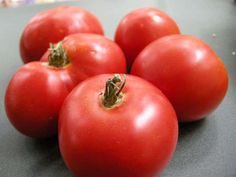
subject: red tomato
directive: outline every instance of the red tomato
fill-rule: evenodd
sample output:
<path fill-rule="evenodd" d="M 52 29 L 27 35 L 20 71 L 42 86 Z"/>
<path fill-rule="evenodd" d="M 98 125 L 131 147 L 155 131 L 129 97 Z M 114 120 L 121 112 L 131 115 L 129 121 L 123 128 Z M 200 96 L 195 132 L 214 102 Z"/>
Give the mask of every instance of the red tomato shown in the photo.
<path fill-rule="evenodd" d="M 72 77 L 79 82 L 88 78 L 89 77 L 99 74 L 108 73 L 126 73 L 126 60 L 124 55 L 122 51 L 118 45 L 112 41 L 108 39 L 103 36 L 94 34 L 79 34 L 75 34 L 67 36 L 63 41 L 63 48 L 71 65 L 71 72 L 73 75 Z M 49 52 L 46 52 L 40 61 L 48 61 L 48 56 Z"/>
<path fill-rule="evenodd" d="M 161 37 L 168 35 L 175 34 L 179 34 L 180 32 L 178 27 L 174 20 L 165 13 L 155 8 L 142 8 L 131 12 L 122 19 L 117 28 L 115 36 L 115 41 L 120 45 L 124 52 L 126 56 L 128 63 L 129 68 L 136 57 L 141 51 L 141 50 L 151 42 Z"/>
<path fill-rule="evenodd" d="M 113 79 L 109 79 L 114 75 L 99 75 L 88 79 L 81 83 L 69 94 L 64 103 L 61 110 L 59 120 L 59 143 L 62 156 L 66 164 L 76 177 L 151 177 L 161 172 L 167 164 L 171 158 L 175 149 L 178 135 L 178 127 L 176 115 L 172 106 L 163 94 L 150 83 L 140 78 L 128 74 L 125 85 L 120 77 L 116 75 Z"/>
<path fill-rule="evenodd" d="M 19 69 L 11 80 L 8 86 L 5 97 L 5 104 L 6 112 L 10 121 L 17 130 L 24 134 L 28 136 L 39 138 L 43 138 L 48 137 L 55 135 L 57 131 L 58 113 L 65 98 L 74 86 L 73 82 L 67 73 L 66 66 L 63 68 L 57 68 L 52 66 L 48 66 L 48 64 L 43 62 L 32 62 L 25 65 Z"/>
<path fill-rule="evenodd" d="M 167 97 L 175 108 L 179 121 L 194 121 L 203 118 L 213 111 L 220 103 L 223 99 L 226 93 L 228 85 L 228 80 L 227 71 L 223 63 L 213 50 L 206 44 L 202 41 L 194 37 L 185 35 L 174 35 L 170 36 L 164 37 L 150 44 L 139 54 L 134 63 L 131 72 L 133 74 L 141 77 L 151 82 L 159 88 Z"/>
<path fill-rule="evenodd" d="M 92 33 L 103 34 L 103 30 L 101 25 L 97 18 L 92 14 L 86 10 L 78 7 L 63 6 L 41 12 L 31 19 L 25 28 L 22 34 L 20 42 L 20 51 L 22 59 L 25 63 L 35 60 L 39 60 L 48 48 L 50 43 L 56 43 L 63 39 L 67 35 L 75 33 Z"/>

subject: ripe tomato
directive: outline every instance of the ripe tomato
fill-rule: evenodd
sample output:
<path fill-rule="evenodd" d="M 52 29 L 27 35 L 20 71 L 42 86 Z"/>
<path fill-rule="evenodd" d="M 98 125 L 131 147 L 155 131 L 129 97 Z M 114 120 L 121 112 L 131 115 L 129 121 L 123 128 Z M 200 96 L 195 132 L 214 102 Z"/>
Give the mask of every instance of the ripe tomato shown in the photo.
<path fill-rule="evenodd" d="M 90 33 L 103 34 L 103 30 L 101 25 L 97 18 L 92 14 L 86 10 L 78 7 L 63 6 L 44 11 L 38 14 L 29 21 L 22 34 L 20 42 L 20 51 L 22 59 L 26 63 L 35 60 L 39 60 L 42 56 L 49 46 L 49 43 L 56 43 L 63 39 L 67 35 L 75 33 Z"/>
<path fill-rule="evenodd" d="M 141 50 L 151 42 L 161 37 L 168 35 L 175 34 L 179 34 L 180 32 L 178 27 L 174 20 L 165 13 L 155 8 L 141 8 L 131 12 L 122 19 L 117 28 L 115 36 L 115 40 L 120 46 L 123 50 L 126 56 L 128 62 L 128 66 L 131 67 L 132 64 L 137 55 L 141 52 Z"/>
<path fill-rule="evenodd" d="M 115 75 L 113 79 L 109 79 L 114 75 L 99 75 L 88 79 L 79 84 L 69 95 L 66 99 L 61 109 L 59 120 L 59 144 L 61 153 L 66 164 L 76 177 L 150 177 L 160 173 L 167 164 L 171 158 L 175 149 L 178 135 L 178 127 L 176 115 L 172 106 L 163 94 L 150 83 L 140 78 L 128 74 L 126 84 L 119 75 Z"/>
<path fill-rule="evenodd" d="M 72 77 L 79 82 L 88 78 L 89 77 L 99 74 L 108 73 L 126 73 L 126 60 L 124 55 L 122 51 L 118 45 L 112 41 L 100 35 L 92 34 L 80 33 L 67 36 L 62 42 L 63 49 L 71 65 L 71 69 Z M 48 56 L 49 52 L 46 52 L 42 57 L 41 61 L 48 61 Z"/>
<path fill-rule="evenodd" d="M 220 103 L 223 99 L 226 93 L 228 85 L 228 80 L 227 71 L 223 63 L 213 50 L 206 44 L 202 41 L 194 37 L 185 35 L 173 35 L 171 36 L 167 36 L 155 41 L 149 45 L 139 54 L 134 63 L 131 72 L 133 74 L 141 77 L 151 82 L 159 88 L 167 97 L 175 108 L 179 121 L 194 121 L 203 118 L 213 111 Z"/>
<path fill-rule="evenodd" d="M 25 65 L 19 69 L 11 80 L 6 91 L 5 100 L 5 106 L 6 112 L 10 121 L 17 130 L 26 135 L 37 138 L 42 138 L 49 137 L 55 135 L 57 131 L 58 113 L 65 98 L 69 93 L 75 85 L 73 81 L 69 76 L 66 68 L 59 68 L 50 66 L 46 63 L 42 62 L 32 62 Z"/>

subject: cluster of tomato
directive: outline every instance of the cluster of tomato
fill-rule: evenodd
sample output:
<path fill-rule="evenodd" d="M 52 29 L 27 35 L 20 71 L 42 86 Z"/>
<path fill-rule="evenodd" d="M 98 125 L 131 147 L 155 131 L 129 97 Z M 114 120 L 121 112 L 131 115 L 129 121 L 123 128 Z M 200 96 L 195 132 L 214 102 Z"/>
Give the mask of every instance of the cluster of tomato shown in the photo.
<path fill-rule="evenodd" d="M 226 94 L 228 83 L 227 71 L 223 63 L 212 49 L 202 41 L 192 36 L 182 35 L 176 23 L 166 13 L 154 8 L 144 8 L 133 11 L 123 18 L 117 28 L 114 41 L 103 36 L 103 29 L 98 19 L 88 11 L 77 7 L 58 7 L 38 14 L 28 23 L 21 37 L 20 46 L 21 57 L 26 64 L 19 69 L 11 80 L 6 91 L 5 102 L 6 112 L 13 126 L 23 134 L 36 138 L 44 138 L 52 136 L 58 133 L 60 150 L 63 158 L 69 169 L 78 177 L 152 177 L 161 173 L 171 159 L 176 146 L 178 135 L 178 121 L 195 121 L 205 117 L 218 106 Z"/>

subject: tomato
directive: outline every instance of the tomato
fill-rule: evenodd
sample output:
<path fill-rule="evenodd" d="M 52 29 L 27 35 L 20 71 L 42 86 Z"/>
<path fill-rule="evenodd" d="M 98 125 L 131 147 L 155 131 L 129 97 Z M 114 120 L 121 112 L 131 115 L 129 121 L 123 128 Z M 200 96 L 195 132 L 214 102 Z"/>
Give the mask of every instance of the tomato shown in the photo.
<path fill-rule="evenodd" d="M 61 109 L 59 119 L 59 145 L 62 156 L 66 164 L 76 177 L 152 177 L 159 173 L 165 168 L 172 156 L 175 149 L 178 135 L 178 127 L 176 115 L 174 109 L 164 95 L 154 86 L 148 82 L 140 78 L 134 76 L 128 75 L 125 82 L 119 75 L 104 74 L 95 76 L 84 81 L 74 88 L 65 101 Z"/>
<path fill-rule="evenodd" d="M 76 84 L 92 76 L 103 73 L 126 73 L 126 61 L 123 53 L 117 44 L 102 36 L 93 34 L 79 33 L 81 34 L 76 34 L 70 35 L 56 45 L 51 44 L 50 50 L 44 54 L 42 60 L 46 60 L 49 62 L 35 62 L 29 63 L 22 67 L 15 75 L 10 82 L 6 93 L 5 100 L 6 111 L 10 120 L 15 128 L 24 134 L 33 137 L 40 138 L 49 137 L 57 133 L 57 125 L 58 115 L 61 105 L 65 98 Z"/>
<path fill-rule="evenodd" d="M 5 106 L 6 112 L 10 121 L 17 130 L 26 135 L 31 137 L 40 138 L 44 138 L 52 136 L 57 133 L 58 113 L 65 98 L 69 93 L 75 85 L 73 81 L 68 74 L 66 68 L 61 68 L 50 66 L 46 63 L 42 62 L 32 62 L 25 65 L 18 70 L 11 80 L 6 91 L 5 98 Z"/>
<path fill-rule="evenodd" d="M 140 53 L 136 59 L 131 70 L 132 74 L 139 76 L 151 82 L 159 88 L 167 97 L 173 105 L 178 116 L 179 121 L 185 121 L 189 122 L 201 119 L 205 117 L 213 111 L 222 101 L 226 93 L 228 85 L 228 80 L 227 71 L 223 63 L 214 51 L 206 44 L 202 41 L 194 37 L 186 35 L 173 35 L 171 36 L 167 36 L 155 41 L 149 45 Z"/>
<path fill-rule="evenodd" d="M 180 31 L 177 25 L 173 19 L 165 13 L 155 8 L 141 8 L 131 12 L 122 19 L 117 27 L 115 36 L 115 40 L 120 46 L 123 50 L 126 56 L 128 62 L 128 66 L 131 67 L 132 64 L 137 55 L 141 52 L 141 50 L 151 42 L 161 37 L 168 35 L 175 34 L 179 34 Z"/>
<path fill-rule="evenodd" d="M 118 45 L 114 42 L 103 36 L 94 34 L 85 34 L 79 33 L 77 34 L 69 35 L 62 41 L 62 45 L 68 59 L 71 65 L 71 72 L 73 75 L 72 77 L 79 82 L 88 78 L 89 77 L 99 74 L 108 73 L 126 73 L 126 60 L 124 55 L 122 51 Z M 49 52 L 46 52 L 42 57 L 41 61 L 47 61 Z"/>
<path fill-rule="evenodd" d="M 56 43 L 63 39 L 67 35 L 75 33 L 90 33 L 103 34 L 103 29 L 98 19 L 92 14 L 88 11 L 79 7 L 65 6 L 50 9 L 42 12 L 33 17 L 26 26 L 21 36 L 20 45 L 20 52 L 22 59 L 24 63 L 40 59 L 49 46 L 49 43 Z"/>

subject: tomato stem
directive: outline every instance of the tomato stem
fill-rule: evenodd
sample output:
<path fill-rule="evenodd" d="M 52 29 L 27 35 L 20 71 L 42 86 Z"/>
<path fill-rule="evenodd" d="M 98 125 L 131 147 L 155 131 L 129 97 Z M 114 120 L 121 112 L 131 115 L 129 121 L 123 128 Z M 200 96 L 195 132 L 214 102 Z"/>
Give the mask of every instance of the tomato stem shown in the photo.
<path fill-rule="evenodd" d="M 123 95 L 121 91 L 122 91 L 125 85 L 126 81 L 126 75 L 124 75 L 124 79 L 121 78 L 120 75 L 117 74 L 116 73 L 112 79 L 110 78 L 107 80 L 105 88 L 105 91 L 102 98 L 102 102 L 105 107 L 110 108 L 114 107 L 115 106 L 121 102 L 122 100 Z"/>
<path fill-rule="evenodd" d="M 65 65 L 69 64 L 69 59 L 66 52 L 63 47 L 62 42 L 59 42 L 59 43 L 55 45 L 55 44 L 50 43 L 50 47 L 49 50 L 50 52 L 48 60 L 50 66 L 59 67 L 59 68 L 62 67 L 67 66 Z"/>

